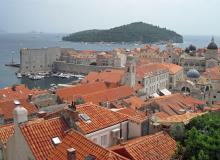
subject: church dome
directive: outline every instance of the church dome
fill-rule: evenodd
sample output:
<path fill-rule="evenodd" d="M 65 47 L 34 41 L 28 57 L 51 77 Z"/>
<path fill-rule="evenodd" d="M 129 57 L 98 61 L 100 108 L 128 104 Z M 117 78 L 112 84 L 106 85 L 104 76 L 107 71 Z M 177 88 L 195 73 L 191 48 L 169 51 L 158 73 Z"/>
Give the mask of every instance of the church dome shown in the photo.
<path fill-rule="evenodd" d="M 200 73 L 195 69 L 190 69 L 187 73 L 187 77 L 190 78 L 199 78 L 200 77 Z"/>
<path fill-rule="evenodd" d="M 214 50 L 218 49 L 218 47 L 214 40 L 214 38 L 212 38 L 211 42 L 208 46 L 207 49 L 211 49 Z"/>

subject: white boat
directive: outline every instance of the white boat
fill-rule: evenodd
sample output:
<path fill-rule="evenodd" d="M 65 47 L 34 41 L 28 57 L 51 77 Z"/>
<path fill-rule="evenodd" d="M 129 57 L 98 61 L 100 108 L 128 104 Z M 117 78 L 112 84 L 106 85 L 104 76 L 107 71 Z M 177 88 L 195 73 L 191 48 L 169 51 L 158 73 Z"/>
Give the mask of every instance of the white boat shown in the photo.
<path fill-rule="evenodd" d="M 65 74 L 61 73 L 59 76 L 59 77 L 64 78 L 69 78 L 72 77 L 68 74 Z"/>
<path fill-rule="evenodd" d="M 44 76 L 38 75 L 30 75 L 29 78 L 33 80 L 39 80 L 44 78 Z"/>
<path fill-rule="evenodd" d="M 17 78 L 22 78 L 22 74 L 21 73 L 17 73 Z"/>
<path fill-rule="evenodd" d="M 75 75 L 75 77 L 80 78 L 85 78 L 85 76 L 81 75 Z"/>
<path fill-rule="evenodd" d="M 52 87 L 56 86 L 56 84 L 50 84 L 51 88 Z"/>

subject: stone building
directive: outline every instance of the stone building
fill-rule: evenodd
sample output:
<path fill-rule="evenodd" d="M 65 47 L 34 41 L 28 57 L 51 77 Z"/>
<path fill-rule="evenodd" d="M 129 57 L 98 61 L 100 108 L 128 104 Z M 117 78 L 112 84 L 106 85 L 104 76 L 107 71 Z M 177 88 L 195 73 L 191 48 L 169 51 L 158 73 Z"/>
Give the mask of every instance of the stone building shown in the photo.
<path fill-rule="evenodd" d="M 220 65 L 220 59 L 218 53 L 218 47 L 215 42 L 214 39 L 215 38 L 212 38 L 211 43 L 208 45 L 206 53 L 203 55 L 205 55 L 206 63 L 206 68 L 209 68 Z"/>
<path fill-rule="evenodd" d="M 177 87 L 174 89 L 178 92 L 182 92 L 185 95 L 189 95 L 197 99 L 204 101 L 208 104 L 211 104 L 212 99 L 211 101 L 212 93 L 212 84 L 210 80 L 209 79 L 202 76 L 200 74 L 196 69 L 192 69 L 188 71 L 185 78 L 177 83 Z"/>
<path fill-rule="evenodd" d="M 160 90 L 165 89 L 168 87 L 169 81 L 169 70 L 161 64 L 153 63 L 151 64 L 150 64 L 139 66 L 137 67 L 136 82 L 137 84 L 142 86 L 142 87 L 139 91 L 140 94 L 144 94 L 148 97 L 156 93 Z"/>
<path fill-rule="evenodd" d="M 212 85 L 212 96 L 210 96 L 211 102 L 213 104 L 220 102 L 220 66 L 215 66 L 217 67 L 214 67 L 207 69 L 208 70 L 201 75 L 203 76 L 210 80 Z"/>
<path fill-rule="evenodd" d="M 20 50 L 20 70 L 21 74 L 27 74 L 31 73 L 35 74 L 41 72 L 51 72 L 53 68 L 53 63 L 60 58 L 61 54 L 61 49 L 59 48 L 48 48 L 34 49 L 30 49 L 24 48 Z"/>
<path fill-rule="evenodd" d="M 192 50 L 192 45 L 184 51 L 186 52 L 182 54 L 181 54 L 179 58 L 180 64 L 180 65 L 184 67 L 184 71 L 186 72 L 190 70 L 191 69 L 195 69 L 199 71 L 200 72 L 205 72 L 207 68 L 209 68 L 220 65 L 220 60 L 218 52 L 218 47 L 215 42 L 213 37 L 211 41 L 209 44 L 203 54 L 197 53 L 197 51 L 196 50 Z"/>

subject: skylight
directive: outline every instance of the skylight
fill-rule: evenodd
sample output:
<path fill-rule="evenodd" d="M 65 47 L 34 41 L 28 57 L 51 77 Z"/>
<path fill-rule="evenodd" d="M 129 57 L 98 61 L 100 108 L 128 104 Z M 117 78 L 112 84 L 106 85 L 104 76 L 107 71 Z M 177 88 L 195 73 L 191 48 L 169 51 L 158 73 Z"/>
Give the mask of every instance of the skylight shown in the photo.
<path fill-rule="evenodd" d="M 60 137 L 55 137 L 51 139 L 53 140 L 52 141 L 54 145 L 57 145 L 61 143 L 61 142 L 59 138 Z"/>
<path fill-rule="evenodd" d="M 91 122 L 91 118 L 86 114 L 81 114 L 79 115 L 81 119 L 87 123 L 90 123 Z"/>

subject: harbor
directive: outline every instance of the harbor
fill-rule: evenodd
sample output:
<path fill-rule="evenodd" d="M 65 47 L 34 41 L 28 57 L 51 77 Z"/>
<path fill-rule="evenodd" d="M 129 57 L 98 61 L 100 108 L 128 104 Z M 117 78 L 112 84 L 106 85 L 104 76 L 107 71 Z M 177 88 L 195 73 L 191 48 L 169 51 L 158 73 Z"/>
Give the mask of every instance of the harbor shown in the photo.
<path fill-rule="evenodd" d="M 54 73 L 50 74 L 44 73 L 33 74 L 23 75 L 20 73 L 16 73 L 17 78 L 20 79 L 20 83 L 22 84 L 26 84 L 30 89 L 36 88 L 47 89 L 53 89 L 57 87 L 62 87 L 63 85 L 67 85 L 79 83 L 84 77 L 84 75 L 75 74 L 65 73 Z"/>

